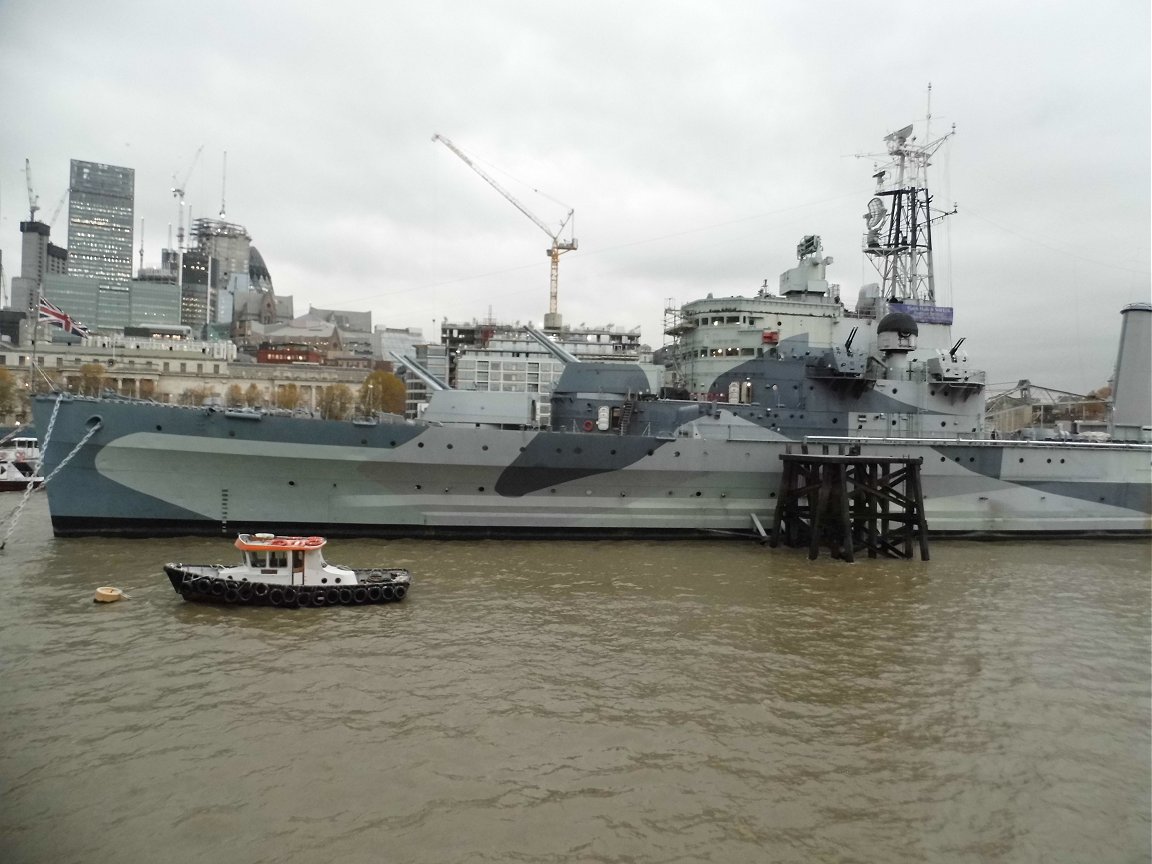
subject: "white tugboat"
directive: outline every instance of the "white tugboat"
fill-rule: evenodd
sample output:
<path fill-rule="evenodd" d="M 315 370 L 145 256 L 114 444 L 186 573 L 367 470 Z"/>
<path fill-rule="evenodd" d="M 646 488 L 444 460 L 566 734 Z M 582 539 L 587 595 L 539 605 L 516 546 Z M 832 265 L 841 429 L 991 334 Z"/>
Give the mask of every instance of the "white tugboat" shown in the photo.
<path fill-rule="evenodd" d="M 169 563 L 163 567 L 173 587 L 185 600 L 246 605 L 266 605 L 284 607 L 376 604 L 402 600 L 407 594 L 411 579 L 409 570 L 397 568 L 354 569 L 326 563 L 322 551 L 327 541 L 319 536 L 279 536 L 268 533 L 245 534 L 241 533 L 234 544 L 244 555 L 239 565 Z"/>

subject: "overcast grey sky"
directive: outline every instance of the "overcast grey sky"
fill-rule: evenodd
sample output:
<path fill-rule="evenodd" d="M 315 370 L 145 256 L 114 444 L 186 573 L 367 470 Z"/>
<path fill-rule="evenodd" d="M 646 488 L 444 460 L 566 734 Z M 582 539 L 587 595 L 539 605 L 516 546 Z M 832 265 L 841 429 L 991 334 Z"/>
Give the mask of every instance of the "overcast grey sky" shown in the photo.
<path fill-rule="evenodd" d="M 0 0 L 0 241 L 8 277 L 19 272 L 18 222 L 27 218 L 24 160 L 28 157 L 43 219 L 49 219 L 66 187 L 72 157 L 133 167 L 146 265 L 156 265 L 177 212 L 173 177 L 185 177 L 192 216 L 216 216 L 221 206 L 223 152 L 227 151 L 226 217 L 247 227 L 267 263 L 278 294 L 294 296 L 298 315 L 313 305 L 371 311 L 376 325 L 431 328 L 443 318 L 541 322 L 548 304 L 548 237 L 431 136 L 447 135 L 543 221 L 555 225 L 572 206 L 579 249 L 561 257 L 559 307 L 565 322 L 640 327 L 645 343 L 659 347 L 666 302 L 753 292 L 792 264 L 802 234 L 820 234 L 846 301 L 875 276 L 858 251 L 872 163 L 853 154 L 879 152 L 884 134 L 914 121 L 922 137 L 931 81 L 932 137 L 958 127 L 932 169 L 936 204 L 960 208 L 937 232 L 939 299 L 956 305 L 955 334 L 994 384 L 1027 379 L 1080 393 L 1104 384 L 1112 372 L 1123 305 L 1150 300 L 1150 20 L 1147 0 L 995 2 L 579 2 L 223 2 Z M 66 243 L 66 212 L 61 212 L 53 240 Z"/>

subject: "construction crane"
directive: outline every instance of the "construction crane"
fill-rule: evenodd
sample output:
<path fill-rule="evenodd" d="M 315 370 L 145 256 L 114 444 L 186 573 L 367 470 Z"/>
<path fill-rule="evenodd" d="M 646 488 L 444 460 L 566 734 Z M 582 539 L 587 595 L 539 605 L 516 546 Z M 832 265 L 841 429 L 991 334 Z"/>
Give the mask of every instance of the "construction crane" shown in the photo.
<path fill-rule="evenodd" d="M 29 222 L 36 222 L 36 213 L 40 208 L 38 204 L 38 195 L 34 194 L 33 185 L 31 177 L 30 161 L 27 157 L 25 167 L 29 205 L 29 213 L 30 211 Z"/>
<path fill-rule="evenodd" d="M 437 133 L 433 135 L 432 140 L 441 142 L 478 174 L 497 191 L 548 235 L 552 242 L 546 253 L 551 260 L 550 280 L 549 313 L 545 316 L 544 325 L 545 329 L 559 329 L 561 325 L 561 317 L 558 312 L 558 268 L 559 256 L 567 251 L 572 251 L 578 249 L 578 242 L 573 235 L 572 240 L 563 241 L 558 238 L 575 214 L 571 207 L 555 232 L 485 172 L 447 138 Z"/>
<path fill-rule="evenodd" d="M 195 167 L 204 145 L 202 144 L 197 150 L 190 165 L 182 181 L 177 181 L 177 177 L 173 173 L 173 181 L 178 185 L 172 186 L 173 197 L 179 199 L 177 235 L 178 249 L 183 250 L 184 232 L 184 197 L 187 184 Z"/>
<path fill-rule="evenodd" d="M 66 188 L 62 194 L 58 202 L 53 211 L 50 221 L 48 222 L 49 228 L 53 227 L 61 211 L 70 189 Z"/>

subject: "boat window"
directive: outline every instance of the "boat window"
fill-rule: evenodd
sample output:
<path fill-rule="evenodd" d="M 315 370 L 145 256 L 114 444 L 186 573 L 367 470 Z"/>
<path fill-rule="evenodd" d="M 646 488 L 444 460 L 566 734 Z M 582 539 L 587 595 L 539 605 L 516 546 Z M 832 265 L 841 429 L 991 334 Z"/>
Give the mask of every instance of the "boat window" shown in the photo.
<path fill-rule="evenodd" d="M 283 568 L 287 566 L 287 551 L 274 551 L 269 553 L 269 560 L 268 567 Z"/>
<path fill-rule="evenodd" d="M 251 551 L 248 553 L 250 566 L 256 568 L 263 568 L 267 567 L 267 556 L 265 552 L 261 551 Z"/>

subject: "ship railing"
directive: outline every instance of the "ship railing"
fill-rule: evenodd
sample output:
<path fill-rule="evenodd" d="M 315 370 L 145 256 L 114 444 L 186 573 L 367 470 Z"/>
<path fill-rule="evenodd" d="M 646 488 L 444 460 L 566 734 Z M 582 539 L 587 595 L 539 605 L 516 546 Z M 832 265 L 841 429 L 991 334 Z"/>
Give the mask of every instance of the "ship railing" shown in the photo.
<path fill-rule="evenodd" d="M 1152 444 L 1135 442 L 1039 441 L 1020 439 L 992 438 L 936 437 L 864 436 L 805 436 L 800 439 L 800 443 L 822 445 L 900 445 L 933 446 L 943 444 L 961 444 L 965 446 L 996 448 L 1006 447 L 1079 449 L 1098 450 L 1104 449 L 1119 450 L 1152 450 Z"/>

